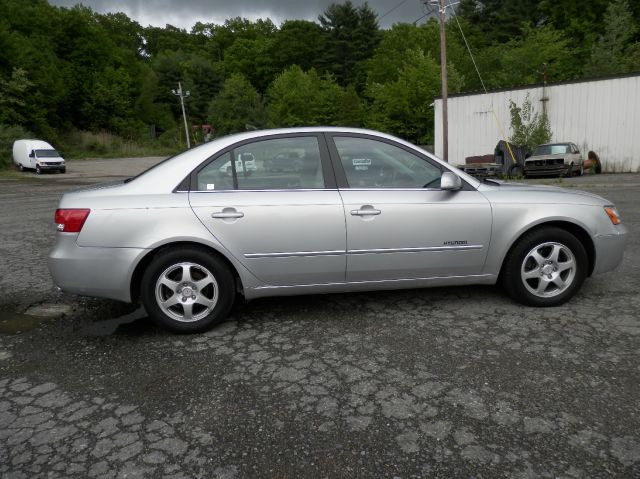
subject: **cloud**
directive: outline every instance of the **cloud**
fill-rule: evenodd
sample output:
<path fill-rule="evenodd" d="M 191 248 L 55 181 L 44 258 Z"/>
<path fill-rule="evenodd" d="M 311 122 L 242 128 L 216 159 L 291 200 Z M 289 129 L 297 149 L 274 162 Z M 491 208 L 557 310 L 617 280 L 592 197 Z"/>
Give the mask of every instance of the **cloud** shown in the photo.
<path fill-rule="evenodd" d="M 80 3 L 100 13 L 123 12 L 143 26 L 151 25 L 164 27 L 167 23 L 188 30 L 197 22 L 222 24 L 227 19 L 239 16 L 253 20 L 270 18 L 277 26 L 287 19 L 298 19 L 315 20 L 332 3 L 342 3 L 329 0 L 199 0 L 49 0 L 52 5 L 68 7 Z M 423 14 L 422 2 L 418 0 L 393 1 L 385 0 L 369 0 L 369 5 L 380 17 L 396 6 L 393 11 L 384 17 L 380 23 L 384 28 L 396 22 L 413 22 Z M 354 5 L 359 6 L 365 2 L 353 0 Z"/>

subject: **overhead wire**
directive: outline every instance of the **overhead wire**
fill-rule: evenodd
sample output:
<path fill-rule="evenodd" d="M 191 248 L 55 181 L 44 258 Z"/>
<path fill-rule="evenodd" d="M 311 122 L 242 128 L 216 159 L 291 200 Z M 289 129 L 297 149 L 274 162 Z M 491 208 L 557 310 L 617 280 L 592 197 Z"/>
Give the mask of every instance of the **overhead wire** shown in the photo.
<path fill-rule="evenodd" d="M 378 17 L 378 20 L 380 20 L 388 15 L 401 6 L 409 0 L 402 0 L 402 1 L 388 11 L 384 14 L 382 16 Z"/>
<path fill-rule="evenodd" d="M 460 31 L 462 37 L 475 69 L 485 94 L 488 94 L 488 91 L 486 87 L 479 69 L 476 62 L 473 54 L 470 47 L 454 9 L 452 8 L 452 14 Z M 503 127 L 497 116 L 492 101 L 491 106 L 491 111 L 499 129 L 511 157 L 512 163 L 516 163 L 515 157 L 511 148 L 510 142 L 508 141 Z"/>

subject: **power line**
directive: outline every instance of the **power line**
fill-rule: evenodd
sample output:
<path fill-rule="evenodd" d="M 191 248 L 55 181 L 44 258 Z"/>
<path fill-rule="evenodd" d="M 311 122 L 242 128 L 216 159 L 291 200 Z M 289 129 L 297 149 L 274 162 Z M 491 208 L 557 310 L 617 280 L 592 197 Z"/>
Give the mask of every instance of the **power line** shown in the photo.
<path fill-rule="evenodd" d="M 402 0 L 402 1 L 388 11 L 384 14 L 377 19 L 380 20 L 391 13 L 408 1 L 406 0 Z"/>

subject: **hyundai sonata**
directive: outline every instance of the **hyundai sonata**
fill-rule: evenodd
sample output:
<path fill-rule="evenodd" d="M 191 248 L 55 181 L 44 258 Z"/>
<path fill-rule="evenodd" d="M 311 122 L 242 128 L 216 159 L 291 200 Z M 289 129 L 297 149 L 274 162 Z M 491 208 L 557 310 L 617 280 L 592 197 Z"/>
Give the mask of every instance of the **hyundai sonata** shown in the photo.
<path fill-rule="evenodd" d="M 496 283 L 500 279 L 511 298 L 531 306 L 554 306 L 566 302 L 579 290 L 586 277 L 614 269 L 622 259 L 627 232 L 613 203 L 593 194 L 552 187 L 510 184 L 491 181 L 481 182 L 411 144 L 392 136 L 367 130 L 340 128 L 300 128 L 246 132 L 218 139 L 168 159 L 136 177 L 119 183 L 94 186 L 65 194 L 55 215 L 57 230 L 55 244 L 49 256 L 49 267 L 55 283 L 65 292 L 142 303 L 151 319 L 172 331 L 201 332 L 224 320 L 239 294 L 246 299 L 268 296 Z M 276 169 L 265 167 L 273 157 L 291 158 L 296 167 Z M 252 157 L 254 169 L 238 168 L 238 158 Z"/>

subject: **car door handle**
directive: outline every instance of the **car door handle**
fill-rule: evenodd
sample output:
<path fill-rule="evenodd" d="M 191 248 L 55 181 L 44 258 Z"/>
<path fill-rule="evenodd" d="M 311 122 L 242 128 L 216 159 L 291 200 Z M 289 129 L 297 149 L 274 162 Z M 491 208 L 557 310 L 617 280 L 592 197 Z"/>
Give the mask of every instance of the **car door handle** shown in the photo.
<path fill-rule="evenodd" d="M 355 210 L 351 210 L 351 215 L 356 216 L 372 216 L 379 215 L 381 214 L 381 210 L 376 209 L 371 206 L 367 205 L 368 206 L 364 206 L 359 209 Z"/>
<path fill-rule="evenodd" d="M 212 219 L 213 218 L 222 219 L 235 219 L 244 217 L 244 213 L 233 210 L 228 210 L 226 209 L 220 212 L 215 212 L 211 214 Z"/>

